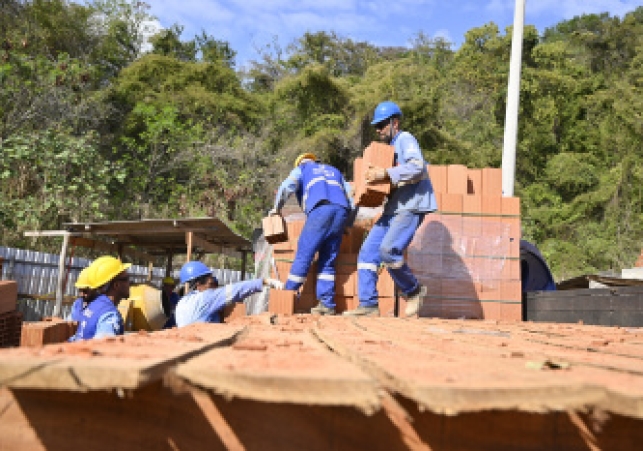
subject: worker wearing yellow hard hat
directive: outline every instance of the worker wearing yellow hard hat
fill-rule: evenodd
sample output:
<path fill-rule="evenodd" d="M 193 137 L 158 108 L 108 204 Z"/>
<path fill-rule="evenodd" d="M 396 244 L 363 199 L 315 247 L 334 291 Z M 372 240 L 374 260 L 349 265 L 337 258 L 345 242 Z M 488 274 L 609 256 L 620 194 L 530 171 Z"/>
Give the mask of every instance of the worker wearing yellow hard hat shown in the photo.
<path fill-rule="evenodd" d="M 350 185 L 346 182 L 338 169 L 330 165 L 321 163 L 314 153 L 306 152 L 301 154 L 295 159 L 294 168 L 280 186 L 276 196 L 274 207 L 268 214 L 278 214 L 291 194 L 295 194 L 300 205 L 307 217 L 297 245 L 297 251 L 284 289 L 298 291 L 305 281 L 314 257 L 318 253 L 318 272 L 316 290 L 318 304 L 310 310 L 312 314 L 335 315 L 335 261 L 338 254 L 344 228 L 351 225 L 349 218 L 354 217 L 351 213 L 354 209 Z"/>
<path fill-rule="evenodd" d="M 69 341 L 75 341 L 123 334 L 124 330 L 122 318 L 116 306 L 121 300 L 129 297 L 129 277 L 127 270 L 132 264 L 122 262 L 118 259 L 110 256 L 104 256 L 97 259 L 86 269 L 86 273 L 83 277 L 84 283 L 88 285 L 89 289 L 94 290 L 96 295 L 93 299 L 88 299 L 82 309 L 72 310 L 72 320 L 78 322 L 78 328 L 76 333 Z"/>
<path fill-rule="evenodd" d="M 80 272 L 74 285 L 77 288 L 79 296 L 72 305 L 71 311 L 67 319 L 72 321 L 72 317 L 77 316 L 82 310 L 88 301 L 95 297 L 95 290 L 91 290 L 88 275 L 88 271 L 89 267 L 86 267 Z"/>

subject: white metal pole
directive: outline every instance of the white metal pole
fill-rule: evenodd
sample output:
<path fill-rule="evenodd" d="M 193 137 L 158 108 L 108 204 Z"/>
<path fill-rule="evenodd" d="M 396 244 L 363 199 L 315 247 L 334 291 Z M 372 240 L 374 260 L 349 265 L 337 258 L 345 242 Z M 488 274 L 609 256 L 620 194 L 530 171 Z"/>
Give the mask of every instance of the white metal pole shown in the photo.
<path fill-rule="evenodd" d="M 504 197 L 511 197 L 514 193 L 516 150 L 516 142 L 517 138 L 521 67 L 523 34 L 525 7 L 526 0 L 516 0 L 515 5 L 514 20 L 511 53 L 509 79 L 506 112 L 504 136 L 502 162 L 502 189 Z"/>
<path fill-rule="evenodd" d="M 65 263 L 69 242 L 70 237 L 70 233 L 66 232 L 63 236 L 63 241 L 61 251 L 59 257 L 58 274 L 56 290 L 56 301 L 52 315 L 54 317 L 61 317 L 62 307 L 62 303 L 64 295 L 63 286 L 65 283 Z"/>

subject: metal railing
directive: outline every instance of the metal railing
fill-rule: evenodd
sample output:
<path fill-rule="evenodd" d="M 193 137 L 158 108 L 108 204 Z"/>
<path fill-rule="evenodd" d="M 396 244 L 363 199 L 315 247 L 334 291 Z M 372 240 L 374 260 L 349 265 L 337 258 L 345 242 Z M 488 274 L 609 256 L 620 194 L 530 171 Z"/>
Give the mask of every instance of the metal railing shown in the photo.
<path fill-rule="evenodd" d="M 24 314 L 24 321 L 38 321 L 45 317 L 52 315 L 55 304 L 55 296 L 58 277 L 59 255 L 14 248 L 0 247 L 0 280 L 13 280 L 17 282 L 18 288 L 18 310 Z M 68 298 L 74 298 L 77 293 L 75 286 L 80 271 L 89 265 L 93 260 L 80 257 L 72 257 L 65 263 L 66 279 L 63 295 Z M 211 268 L 221 285 L 237 282 L 241 280 L 241 271 Z M 128 270 L 133 284 L 147 282 L 150 270 L 147 266 L 133 265 Z M 165 274 L 165 268 L 153 267 L 151 272 L 152 276 L 150 282 L 160 288 Z M 71 308 L 71 303 L 65 301 L 62 305 L 61 317 L 67 317 Z M 172 275 L 178 279 L 178 271 L 174 271 Z M 246 275 L 246 281 L 252 275 Z"/>

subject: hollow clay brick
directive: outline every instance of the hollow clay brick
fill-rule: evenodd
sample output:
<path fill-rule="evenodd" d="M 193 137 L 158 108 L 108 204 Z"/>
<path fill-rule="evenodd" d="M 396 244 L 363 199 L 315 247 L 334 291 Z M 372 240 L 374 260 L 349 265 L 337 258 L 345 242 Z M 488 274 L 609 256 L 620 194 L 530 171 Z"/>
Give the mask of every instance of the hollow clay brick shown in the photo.
<path fill-rule="evenodd" d="M 270 289 L 268 309 L 270 313 L 279 314 L 293 314 L 294 310 L 296 291 L 286 290 Z"/>
<path fill-rule="evenodd" d="M 502 170 L 499 168 L 482 168 L 482 194 L 487 196 L 502 197 Z"/>
<path fill-rule="evenodd" d="M 246 305 L 242 302 L 236 302 L 232 304 L 225 307 L 223 313 L 223 322 L 227 323 L 232 321 L 238 318 L 246 316 Z"/>
<path fill-rule="evenodd" d="M 279 215 L 272 215 L 263 218 L 262 222 L 264 233 L 265 238 L 268 243 L 274 243 L 283 242 L 288 240 L 287 229 L 283 217 Z"/>
<path fill-rule="evenodd" d="M 447 193 L 452 194 L 458 194 L 462 195 L 467 194 L 467 172 L 468 170 L 466 166 L 457 164 L 451 164 L 453 165 L 448 165 L 447 169 L 448 173 L 447 178 Z"/>
<path fill-rule="evenodd" d="M 377 288 L 379 297 L 393 297 L 395 290 L 395 285 L 388 271 L 384 268 L 379 274 L 378 281 L 376 287 Z"/>
<path fill-rule="evenodd" d="M 478 215 L 482 213 L 482 197 L 478 194 L 470 194 L 463 196 L 462 205 L 462 212 L 469 214 L 476 214 Z"/>
<path fill-rule="evenodd" d="M 435 193 L 443 193 L 447 192 L 448 180 L 448 173 L 446 165 L 428 165 L 428 170 L 430 179 Z"/>
<path fill-rule="evenodd" d="M 473 195 L 482 195 L 482 169 L 467 169 L 467 190 L 466 194 Z"/>
<path fill-rule="evenodd" d="M 336 313 L 339 314 L 347 310 L 353 310 L 358 307 L 359 302 L 357 296 L 344 296 L 336 295 L 335 298 L 336 309 Z"/>

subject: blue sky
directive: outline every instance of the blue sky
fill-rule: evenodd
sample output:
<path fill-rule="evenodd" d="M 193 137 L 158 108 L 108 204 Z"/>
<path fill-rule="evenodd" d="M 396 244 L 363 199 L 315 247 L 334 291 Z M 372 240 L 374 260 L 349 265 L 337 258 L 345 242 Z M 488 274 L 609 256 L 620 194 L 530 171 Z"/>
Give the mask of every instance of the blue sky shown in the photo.
<path fill-rule="evenodd" d="M 333 0 L 147 0 L 151 7 L 150 13 L 158 19 L 162 28 L 177 23 L 184 26 L 183 39 L 189 39 L 203 30 L 217 39 L 228 41 L 237 54 L 237 67 L 241 68 L 247 60 L 259 60 L 258 50 L 272 43 L 275 36 L 282 49 L 306 32 L 334 31 L 341 37 L 370 43 L 377 46 L 409 46 L 412 38 L 421 32 L 430 37 L 444 37 L 457 46 L 463 42 L 466 31 L 490 22 L 496 23 L 502 32 L 513 23 L 515 0 Z M 541 32 L 561 21 L 583 14 L 607 12 L 620 17 L 643 4 L 643 0 L 526 0 L 525 23 L 535 26 Z"/>

